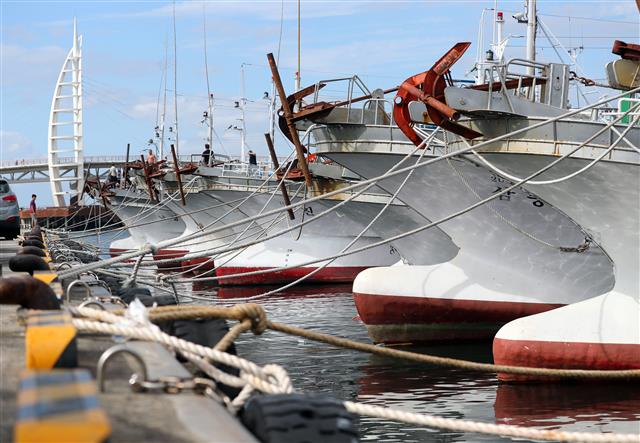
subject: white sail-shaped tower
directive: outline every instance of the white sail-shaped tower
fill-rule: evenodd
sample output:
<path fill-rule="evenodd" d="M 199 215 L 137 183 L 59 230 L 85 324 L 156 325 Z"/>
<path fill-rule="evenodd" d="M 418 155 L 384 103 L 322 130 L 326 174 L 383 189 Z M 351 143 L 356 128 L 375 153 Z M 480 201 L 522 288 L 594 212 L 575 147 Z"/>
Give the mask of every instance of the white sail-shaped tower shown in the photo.
<path fill-rule="evenodd" d="M 84 183 L 83 141 L 82 88 L 82 40 L 77 33 L 76 23 L 74 18 L 73 44 L 66 58 L 59 75 L 52 100 L 50 115 L 48 137 L 48 160 L 50 180 L 53 200 L 55 206 L 62 206 L 66 205 L 65 198 L 68 194 L 71 203 L 77 200 Z"/>

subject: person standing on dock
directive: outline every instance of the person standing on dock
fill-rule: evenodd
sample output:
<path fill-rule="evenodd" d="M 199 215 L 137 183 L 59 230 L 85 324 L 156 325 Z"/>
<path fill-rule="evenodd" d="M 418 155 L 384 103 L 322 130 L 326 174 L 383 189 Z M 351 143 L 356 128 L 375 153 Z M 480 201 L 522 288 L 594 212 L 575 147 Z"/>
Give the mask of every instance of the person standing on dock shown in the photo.
<path fill-rule="evenodd" d="M 31 222 L 33 228 L 37 225 L 37 208 L 36 201 L 37 195 L 32 193 L 32 197 L 30 203 L 30 210 Z"/>

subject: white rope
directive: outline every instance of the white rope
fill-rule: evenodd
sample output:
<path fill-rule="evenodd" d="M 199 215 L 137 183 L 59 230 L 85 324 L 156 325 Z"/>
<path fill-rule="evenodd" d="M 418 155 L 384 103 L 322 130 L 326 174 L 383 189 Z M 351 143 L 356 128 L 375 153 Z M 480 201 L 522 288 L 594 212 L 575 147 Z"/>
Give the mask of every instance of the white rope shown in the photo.
<path fill-rule="evenodd" d="M 280 366 L 271 364 L 260 367 L 249 361 L 227 353 L 192 343 L 164 333 L 157 328 L 146 326 L 132 327 L 112 323 L 124 320 L 120 316 L 92 308 L 70 308 L 73 314 L 101 320 L 97 321 L 74 318 L 73 323 L 78 330 L 116 335 L 161 343 L 181 353 L 218 382 L 234 387 L 242 388 L 241 392 L 231 404 L 235 410 L 239 409 L 249 397 L 253 389 L 269 394 L 293 393 L 290 378 L 286 370 Z M 506 437 L 536 440 L 597 443 L 640 443 L 640 436 L 631 434 L 613 434 L 541 430 L 511 425 L 502 425 L 439 417 L 431 415 L 406 412 L 401 410 L 349 401 L 345 401 L 343 405 L 351 413 L 452 431 L 479 433 Z M 239 377 L 221 371 L 206 361 L 208 359 L 240 369 Z"/>
<path fill-rule="evenodd" d="M 605 151 L 579 170 L 559 178 L 547 180 L 533 181 L 528 182 L 529 185 L 545 185 L 561 183 L 577 176 L 585 172 L 591 168 L 613 150 L 613 149 L 620 141 L 624 140 L 628 143 L 625 136 L 637 123 L 640 119 L 640 115 L 637 115 L 621 135 L 617 130 L 618 137 L 617 144 L 609 146 Z M 499 168 L 489 161 L 472 147 L 467 140 L 463 138 L 462 141 L 481 162 L 495 172 L 508 179 L 517 181 L 522 179 L 512 175 Z M 604 127 L 593 135 L 584 144 L 588 143 L 607 130 L 608 128 Z M 610 128 L 624 117 L 630 113 L 633 109 L 630 109 L 620 116 L 611 124 Z M 633 107 L 634 110 L 640 106 L 640 103 Z M 639 150 L 634 146 L 630 144 L 637 151 Z"/>
<path fill-rule="evenodd" d="M 146 326 L 134 327 L 77 318 L 72 320 L 74 326 L 80 331 L 113 335 L 160 343 L 178 351 L 182 351 L 220 363 L 240 369 L 242 377 L 237 377 L 227 374 L 223 383 L 233 384 L 240 380 L 245 384 L 249 383 L 256 389 L 266 393 L 286 393 L 287 389 L 291 389 L 291 384 L 287 377 L 283 379 L 282 372 L 278 372 L 273 369 L 274 364 L 267 370 L 249 361 L 231 354 L 193 343 L 167 334 L 156 328 L 151 328 Z M 77 308 L 79 312 L 86 312 L 87 308 Z M 275 386 L 274 380 L 282 384 Z"/>
<path fill-rule="evenodd" d="M 541 430 L 518 426 L 493 424 L 457 419 L 452 419 L 423 414 L 412 413 L 394 409 L 348 401 L 343 403 L 348 411 L 357 414 L 435 428 L 463 432 L 469 432 L 515 438 L 523 438 L 531 440 L 559 441 L 564 442 L 607 443 L 640 443 L 640 435 L 628 434 L 617 434 L 574 432 L 570 432 L 554 430 Z"/>

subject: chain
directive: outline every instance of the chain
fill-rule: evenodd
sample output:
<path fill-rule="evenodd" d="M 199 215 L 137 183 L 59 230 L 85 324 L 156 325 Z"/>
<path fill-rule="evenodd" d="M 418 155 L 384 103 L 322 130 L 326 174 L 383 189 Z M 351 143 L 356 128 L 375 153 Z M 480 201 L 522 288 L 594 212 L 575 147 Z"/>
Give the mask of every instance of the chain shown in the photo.
<path fill-rule="evenodd" d="M 576 80 L 586 86 L 595 86 L 596 84 L 594 80 L 584 77 L 576 75 L 578 74 L 574 71 L 569 71 L 570 76 L 568 80 Z"/>
<path fill-rule="evenodd" d="M 142 393 L 151 392 L 161 392 L 169 394 L 178 394 L 187 391 L 191 391 L 199 395 L 204 395 L 216 391 L 216 385 L 214 381 L 206 378 L 198 377 L 187 379 L 183 379 L 178 377 L 170 376 L 161 377 L 155 380 L 145 380 L 140 374 L 136 373 L 130 377 L 129 384 L 134 392 Z"/>

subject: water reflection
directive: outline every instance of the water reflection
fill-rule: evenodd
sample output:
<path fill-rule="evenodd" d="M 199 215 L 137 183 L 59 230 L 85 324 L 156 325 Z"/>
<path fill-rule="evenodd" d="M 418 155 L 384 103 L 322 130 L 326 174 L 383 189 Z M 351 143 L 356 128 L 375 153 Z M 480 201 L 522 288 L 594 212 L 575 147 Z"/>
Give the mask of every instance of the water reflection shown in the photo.
<path fill-rule="evenodd" d="M 640 431 L 640 388 L 619 385 L 583 384 L 499 385 L 494 375 L 431 366 L 345 350 L 268 330 L 263 336 L 242 335 L 238 343 L 238 354 L 259 364 L 278 363 L 287 369 L 297 391 L 324 392 L 340 399 L 355 399 L 366 403 L 395 407 L 408 411 L 492 423 L 506 423 L 545 429 L 559 429 L 569 431 L 618 432 L 632 433 Z M 263 305 L 271 320 L 370 343 L 364 326 L 356 317 L 357 313 L 350 293 L 324 286 L 309 286 L 281 292 L 277 296 L 252 300 Z M 435 430 L 372 418 L 361 418 L 359 422 L 362 441 L 372 440 L 384 442 L 448 442 L 461 441 L 506 442 L 511 440 L 476 434 L 468 434 Z M 492 357 L 490 343 L 408 348 L 415 351 L 490 363 Z M 265 288 L 230 288 L 219 288 L 218 299 L 250 296 L 264 292 Z"/>

